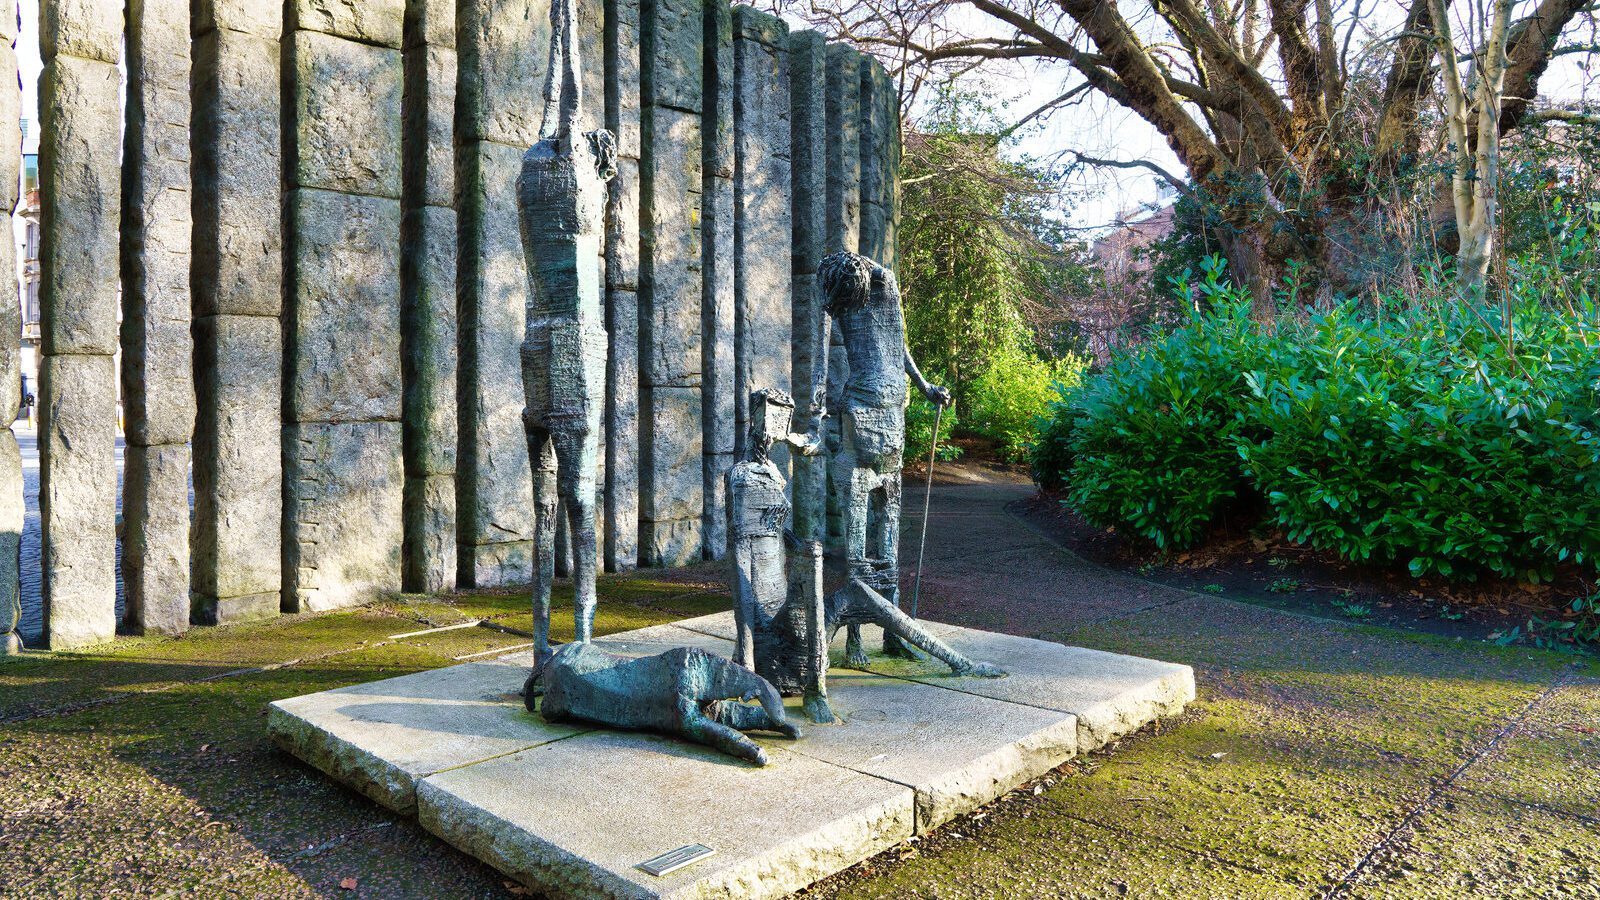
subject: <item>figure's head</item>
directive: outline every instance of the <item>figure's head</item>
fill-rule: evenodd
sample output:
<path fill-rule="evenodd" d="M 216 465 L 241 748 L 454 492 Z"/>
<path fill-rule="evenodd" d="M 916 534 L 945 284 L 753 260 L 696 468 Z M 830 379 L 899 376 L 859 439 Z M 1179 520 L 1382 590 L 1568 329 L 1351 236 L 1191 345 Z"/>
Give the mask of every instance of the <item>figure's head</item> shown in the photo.
<path fill-rule="evenodd" d="M 765 388 L 752 392 L 750 399 L 750 449 L 760 457 L 764 457 L 766 452 L 774 443 L 785 438 L 790 432 L 795 402 L 787 392 L 776 388 Z"/>
<path fill-rule="evenodd" d="M 819 265 L 818 274 L 828 314 L 835 317 L 865 304 L 869 299 L 873 275 L 878 266 L 866 257 L 846 250 L 826 256 Z"/>

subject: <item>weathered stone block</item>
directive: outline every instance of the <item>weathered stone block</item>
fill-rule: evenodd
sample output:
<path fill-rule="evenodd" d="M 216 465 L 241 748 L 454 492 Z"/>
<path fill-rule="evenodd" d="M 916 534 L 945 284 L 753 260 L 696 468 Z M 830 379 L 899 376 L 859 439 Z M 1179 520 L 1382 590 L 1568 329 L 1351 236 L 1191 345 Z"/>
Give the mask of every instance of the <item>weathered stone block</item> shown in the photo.
<path fill-rule="evenodd" d="M 654 568 L 669 568 L 685 566 L 700 561 L 704 558 L 703 517 L 697 516 L 693 518 L 661 521 L 640 518 L 640 566 Z"/>
<path fill-rule="evenodd" d="M 580 132 L 585 134 L 606 127 L 606 83 L 609 76 L 606 70 L 604 50 L 605 43 L 605 14 L 606 0 L 575 0 L 574 7 L 577 23 L 580 64 L 579 73 L 582 101 L 578 123 Z"/>
<path fill-rule="evenodd" d="M 22 465 L 20 451 L 15 435 L 8 429 L 0 429 L 0 658 L 20 651 L 20 641 L 16 634 L 20 624 L 20 588 L 21 584 L 20 551 L 25 514 Z"/>
<path fill-rule="evenodd" d="M 401 47 L 406 0 L 364 0 L 354 3 L 343 0 L 291 0 L 286 5 L 286 28 L 316 31 L 355 41 L 392 48 Z"/>
<path fill-rule="evenodd" d="M 40 77 L 41 127 L 40 131 L 41 249 L 41 335 L 44 354 L 113 354 L 117 346 L 118 233 L 120 218 L 120 74 L 115 64 L 62 55 L 45 66 Z"/>
<path fill-rule="evenodd" d="M 279 52 L 277 41 L 217 28 L 198 37 L 194 43 L 194 206 L 193 286 L 195 315 L 279 315 L 282 307 L 281 180 Z"/>
<path fill-rule="evenodd" d="M 698 388 L 648 387 L 641 388 L 640 434 L 640 517 L 655 522 L 686 519 L 699 520 L 703 512 L 703 452 L 701 395 Z"/>
<path fill-rule="evenodd" d="M 399 420 L 402 396 L 400 310 L 400 214 L 399 201 L 302 188 L 288 195 L 293 280 L 290 308 L 285 312 L 285 369 L 290 379 L 288 421 L 321 422 Z"/>
<path fill-rule="evenodd" d="M 735 233 L 733 185 L 731 179 L 718 177 L 706 179 L 704 199 L 706 214 L 703 221 L 701 376 L 706 453 L 732 453 L 735 449 L 738 423 L 744 421 L 735 414 L 746 406 L 747 398 L 735 399 L 738 374 L 735 357 L 736 331 Z"/>
<path fill-rule="evenodd" d="M 606 422 L 605 473 L 603 496 L 604 518 L 608 525 L 603 543 L 605 564 L 609 571 L 624 571 L 634 568 L 638 558 L 638 352 L 638 315 L 637 296 L 630 290 L 610 289 L 607 295 L 608 329 L 611 345 L 608 357 Z"/>
<path fill-rule="evenodd" d="M 459 98 L 458 141 L 491 141 L 517 148 L 519 153 L 537 140 L 543 112 L 542 96 L 549 51 L 549 0 L 460 0 L 458 7 Z"/>
<path fill-rule="evenodd" d="M 115 561 L 116 469 L 115 455 L 116 393 L 113 359 L 108 355 L 45 355 L 41 369 L 40 400 L 40 502 L 42 553 L 42 590 L 46 636 L 51 649 L 68 649 L 111 639 L 115 634 L 116 565 Z"/>
<path fill-rule="evenodd" d="M 793 230 L 792 259 L 795 275 L 813 275 L 822 256 L 826 232 L 826 162 L 828 137 L 826 115 L 826 45 L 822 36 L 812 30 L 792 33 L 788 39 L 791 139 L 791 195 Z"/>
<path fill-rule="evenodd" d="M 609 201 L 606 214 L 607 242 L 605 269 L 607 287 L 635 291 L 639 285 L 641 215 L 640 208 L 640 165 L 637 159 L 619 158 L 617 175 L 609 184 Z"/>
<path fill-rule="evenodd" d="M 21 363 L 19 348 L 22 323 L 21 304 L 16 302 L 0 303 L 0 420 L 8 428 L 18 417 L 21 407 L 20 373 Z M 17 275 L 16 259 L 17 245 L 8 240 L 0 251 L 0 279 L 12 279 L 0 283 L 9 284 L 15 282 Z M 0 234 L 6 228 L 12 227 L 13 219 L 9 214 L 0 214 Z M 0 565 L 4 564 L 3 548 L 0 548 Z M 4 603 L 3 596 L 0 596 L 0 604 Z"/>
<path fill-rule="evenodd" d="M 19 23 L 18 16 L 18 0 L 0 0 L 0 42 L 7 44 L 14 44 L 18 36 Z"/>
<path fill-rule="evenodd" d="M 736 6 L 733 10 L 733 38 L 742 40 L 759 42 L 774 50 L 786 50 L 789 36 L 789 27 L 782 19 L 749 6 Z"/>
<path fill-rule="evenodd" d="M 697 114 L 701 109 L 703 78 L 703 34 L 702 5 L 700 0 L 641 0 L 641 102 L 643 106 L 662 106 Z"/>
<path fill-rule="evenodd" d="M 187 22 L 188 5 L 180 0 L 133 0 L 128 6 L 126 125 L 122 157 L 123 199 L 121 243 L 122 309 L 121 344 L 126 436 L 129 444 L 186 444 L 192 433 L 195 412 L 190 327 L 191 312 L 190 275 L 192 229 L 190 177 L 190 43 Z M 187 588 L 185 584 L 183 621 L 187 624 Z"/>
<path fill-rule="evenodd" d="M 860 63 L 861 123 L 859 136 L 861 161 L 860 253 L 890 268 L 894 263 L 888 222 L 893 201 L 899 139 L 897 92 L 892 80 L 878 61 L 868 56 L 863 56 Z"/>
<path fill-rule="evenodd" d="M 515 541 L 475 544 L 465 544 L 460 541 L 458 528 L 458 587 L 476 587 L 480 588 L 522 586 L 531 583 L 533 570 L 533 541 Z"/>
<path fill-rule="evenodd" d="M 700 116 L 654 106 L 644 112 L 645 159 L 641 179 L 641 257 L 640 264 L 641 378 L 644 385 L 682 387 L 698 384 L 701 372 L 701 175 Z"/>
<path fill-rule="evenodd" d="M 205 625 L 228 625 L 267 619 L 280 615 L 281 593 L 274 591 L 235 597 L 211 598 L 196 594 L 192 595 L 191 619 L 194 624 Z"/>
<path fill-rule="evenodd" d="M 726 473 L 735 464 L 736 456 L 732 453 L 707 453 L 704 458 L 705 508 L 703 530 L 704 556 L 709 559 L 719 560 L 727 556 L 728 540 Z"/>
<path fill-rule="evenodd" d="M 458 155 L 458 419 L 460 432 L 458 460 L 458 542 L 467 545 L 530 541 L 533 533 L 531 473 L 521 415 L 525 405 L 519 350 L 524 334 L 527 284 L 515 198 L 522 150 L 479 141 L 460 148 Z M 478 566 L 462 548 L 463 583 L 479 584 L 469 574 Z M 527 581 L 532 568 L 524 568 L 519 583 Z"/>
<path fill-rule="evenodd" d="M 451 474 L 456 471 L 457 431 L 456 225 L 455 211 L 436 207 L 424 207 L 408 211 L 403 226 L 401 268 L 403 290 L 401 339 L 404 388 L 403 414 L 407 472 L 411 475 Z"/>
<path fill-rule="evenodd" d="M 733 25 L 731 8 L 727 0 L 704 0 L 704 61 L 705 72 L 702 101 L 704 141 L 704 174 L 707 179 L 714 177 L 731 178 L 733 173 L 734 83 Z"/>
<path fill-rule="evenodd" d="M 404 541 L 402 585 L 407 592 L 439 593 L 452 590 L 456 587 L 457 565 L 455 482 L 453 474 L 407 476 L 404 489 Z"/>
<path fill-rule="evenodd" d="M 734 387 L 743 414 L 749 392 L 763 388 L 790 389 L 792 335 L 790 285 L 792 275 L 791 150 L 788 54 L 781 39 L 781 21 L 774 27 L 767 17 L 752 12 L 740 18 L 740 36 L 734 40 L 735 74 L 735 173 L 733 191 L 737 241 L 734 251 L 735 285 L 740 383 Z M 775 42 L 769 43 L 741 36 L 752 29 Z M 741 415 L 739 427 L 743 430 L 748 417 Z"/>
<path fill-rule="evenodd" d="M 403 474 L 400 424 L 396 422 L 360 422 L 335 424 L 307 423 L 285 426 L 283 447 L 285 488 L 284 605 L 290 611 L 315 612 L 357 605 L 400 590 L 403 534 Z"/>
<path fill-rule="evenodd" d="M 401 112 L 404 81 L 401 52 L 313 31 L 295 31 L 286 40 L 289 64 L 286 75 L 292 127 L 285 166 L 291 187 L 310 187 L 376 196 L 399 198 L 401 185 Z"/>
<path fill-rule="evenodd" d="M 404 197 L 411 203 L 450 207 L 454 205 L 454 173 L 453 120 L 455 103 L 457 57 L 453 50 L 429 44 L 408 49 L 405 55 L 405 93 L 403 103 L 403 173 Z"/>
<path fill-rule="evenodd" d="M 456 0 L 405 0 L 403 45 L 408 48 L 423 45 L 453 49 L 456 44 Z"/>
<path fill-rule="evenodd" d="M 15 209 L 19 201 L 21 174 L 21 157 L 19 152 L 11 152 L 10 147 L 22 147 L 21 120 L 22 113 L 20 89 L 11 85 L 8 78 L 0 87 L 0 145 L 8 149 L 0 157 L 0 211 L 8 215 Z M 12 44 L 16 38 L 0 37 L 0 72 L 12 73 L 19 71 L 17 54 Z M 14 31 L 16 20 L 15 8 L 13 3 L 9 13 L 0 8 L 0 22 L 10 15 L 11 27 Z"/>
<path fill-rule="evenodd" d="M 823 244 L 823 255 L 859 247 L 859 218 L 861 167 L 859 143 L 860 101 L 859 52 L 846 44 L 831 44 L 827 46 L 825 114 L 828 138 L 826 149 L 826 232 Z"/>
<path fill-rule="evenodd" d="M 39 0 L 39 40 L 41 55 L 46 62 L 61 56 L 69 56 L 115 64 L 119 61 L 122 42 L 123 4 L 117 0 Z"/>
<path fill-rule="evenodd" d="M 193 578 L 200 621 L 220 622 L 264 611 L 269 604 L 240 598 L 272 594 L 271 614 L 276 614 L 281 583 L 282 447 L 280 438 L 283 358 L 279 319 L 266 317 L 226 316 L 197 318 L 194 329 L 198 410 L 193 446 L 194 458 Z"/>
<path fill-rule="evenodd" d="M 193 32 L 197 37 L 211 31 L 224 30 L 244 33 L 273 41 L 279 40 L 283 30 L 284 10 L 280 3 L 263 3 L 258 0 L 193 0 Z"/>
<path fill-rule="evenodd" d="M 189 445 L 183 443 L 153 447 L 130 444 L 126 447 L 123 498 L 124 524 L 122 570 L 129 622 L 141 634 L 177 634 L 188 630 L 191 614 L 189 575 L 190 563 Z"/>
<path fill-rule="evenodd" d="M 619 157 L 639 159 L 640 151 L 640 0 L 605 0 L 605 53 L 607 65 L 604 92 L 607 128 L 617 137 Z"/>

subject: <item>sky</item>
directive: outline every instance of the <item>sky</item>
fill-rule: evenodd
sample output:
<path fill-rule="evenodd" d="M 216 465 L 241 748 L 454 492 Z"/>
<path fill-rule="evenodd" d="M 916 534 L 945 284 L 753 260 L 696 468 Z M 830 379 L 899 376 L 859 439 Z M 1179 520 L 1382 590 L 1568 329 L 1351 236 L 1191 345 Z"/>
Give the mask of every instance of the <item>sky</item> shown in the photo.
<path fill-rule="evenodd" d="M 1123 160 L 1146 159 L 1178 174 L 1183 170 L 1159 133 L 1133 113 L 1098 97 L 1078 106 L 1062 111 L 1018 137 L 1008 152 L 1018 156 L 1049 157 L 1068 147 L 1094 157 Z M 1067 187 L 1072 200 L 1065 212 L 1066 222 L 1091 234 L 1125 217 L 1138 219 L 1144 206 L 1163 201 L 1170 193 L 1159 178 L 1142 170 L 1099 169 L 1081 172 Z M 986 79 L 989 88 L 1014 116 L 1022 116 L 1060 93 L 1064 84 L 1058 64 L 1012 63 Z M 24 0 L 20 5 L 22 23 L 17 52 L 21 78 L 23 116 L 31 123 L 37 123 L 37 79 L 42 66 L 38 46 L 38 0 Z M 1594 98 L 1594 87 L 1580 67 L 1584 57 L 1572 56 L 1557 60 L 1540 85 L 1545 96 L 1562 101 Z M 1392 29 L 1400 17 L 1400 5 L 1394 0 L 1381 0 L 1362 14 L 1362 27 L 1377 35 Z M 37 126 L 30 124 L 23 152 L 37 152 Z M 1518 0 L 1519 14 L 1533 0 Z M 1575 39 L 1588 40 L 1593 36 L 1581 35 Z"/>

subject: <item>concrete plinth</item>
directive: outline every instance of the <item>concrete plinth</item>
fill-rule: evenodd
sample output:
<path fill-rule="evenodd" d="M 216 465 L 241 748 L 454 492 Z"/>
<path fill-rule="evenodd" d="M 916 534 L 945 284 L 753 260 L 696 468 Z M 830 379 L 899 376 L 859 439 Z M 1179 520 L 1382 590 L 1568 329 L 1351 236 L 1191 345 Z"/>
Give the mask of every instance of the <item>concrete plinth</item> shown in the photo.
<path fill-rule="evenodd" d="M 867 672 L 834 668 L 829 697 L 840 724 L 819 726 L 802 722 L 805 736 L 793 741 L 756 733 L 772 763 L 758 768 L 675 738 L 582 726 L 553 726 L 523 711 L 518 693 L 531 659 L 527 652 L 272 703 L 268 728 L 277 745 L 390 808 L 416 816 L 426 829 L 523 883 L 556 897 L 759 898 L 785 895 L 980 806 L 1116 734 L 1178 711 L 1193 697 L 1192 671 L 1182 666 L 937 624 L 930 629 L 971 655 L 997 662 L 1014 674 L 999 680 L 952 678 L 930 666 L 873 656 Z M 731 654 L 726 614 L 609 636 L 598 643 L 610 652 L 644 656 L 682 645 Z M 714 855 L 660 878 L 644 873 L 637 864 L 688 844 L 705 844 Z M 790 704 L 791 718 L 801 719 L 797 699 Z"/>

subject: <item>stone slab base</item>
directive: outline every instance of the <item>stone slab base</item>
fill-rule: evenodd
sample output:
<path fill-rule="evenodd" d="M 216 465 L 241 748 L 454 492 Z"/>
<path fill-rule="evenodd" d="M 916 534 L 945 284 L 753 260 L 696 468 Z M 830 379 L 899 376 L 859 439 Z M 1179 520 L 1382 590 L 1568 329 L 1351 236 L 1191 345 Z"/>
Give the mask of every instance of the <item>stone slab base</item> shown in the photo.
<path fill-rule="evenodd" d="M 269 707 L 269 733 L 280 747 L 383 805 L 418 818 L 426 829 L 529 886 L 557 897 L 678 898 L 761 898 L 785 895 L 976 808 L 1077 755 L 1162 716 L 1176 714 L 1194 697 L 1189 667 L 944 625 L 930 629 L 974 658 L 996 662 L 1013 674 L 1001 680 L 953 678 L 933 663 L 892 660 L 874 653 L 866 670 L 842 669 L 842 635 L 828 686 L 838 725 L 805 724 L 796 699 L 789 709 L 806 733 L 797 741 L 756 734 L 772 761 L 761 769 L 684 741 L 648 734 L 551 725 L 523 710 L 519 693 L 532 658 L 527 652 L 279 701 Z M 731 613 L 617 634 L 596 642 L 612 653 L 644 656 L 682 645 L 730 655 Z M 714 855 L 660 878 L 637 868 L 645 860 L 689 844 L 704 844 Z M 868 648 L 878 647 L 878 634 L 866 634 Z"/>

